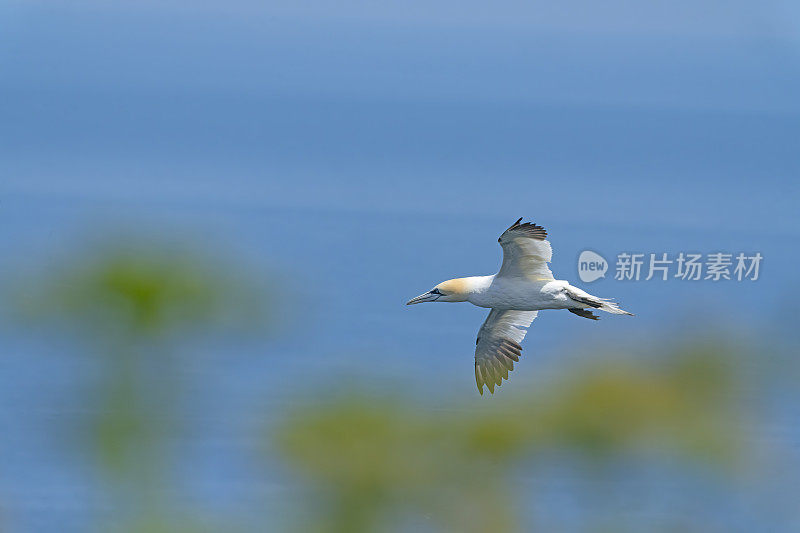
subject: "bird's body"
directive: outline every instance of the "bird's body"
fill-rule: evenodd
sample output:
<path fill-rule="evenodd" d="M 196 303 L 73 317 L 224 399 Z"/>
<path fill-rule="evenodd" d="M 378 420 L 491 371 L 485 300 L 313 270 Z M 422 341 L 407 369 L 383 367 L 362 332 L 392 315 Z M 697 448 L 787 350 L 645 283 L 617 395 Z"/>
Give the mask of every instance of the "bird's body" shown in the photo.
<path fill-rule="evenodd" d="M 520 343 L 539 310 L 554 309 L 566 309 L 581 317 L 598 320 L 590 309 L 596 309 L 615 314 L 632 314 L 621 309 L 612 301 L 596 297 L 564 281 L 555 279 L 547 264 L 552 259 L 552 250 L 544 228 L 530 223 L 520 224 L 521 218 L 497 239 L 503 249 L 503 264 L 496 275 L 457 278 L 440 283 L 430 291 L 410 300 L 408 304 L 437 301 L 452 302 L 468 302 L 480 307 L 492 309 L 478 335 L 475 354 L 475 372 L 478 388 L 482 395 L 484 383 L 493 394 L 495 385 L 499 386 L 521 354 Z"/>
<path fill-rule="evenodd" d="M 472 282 L 473 287 L 468 296 L 467 301 L 479 307 L 490 308 L 502 310 L 523 310 L 528 311 L 550 309 L 584 308 L 593 306 L 572 300 L 568 295 L 570 290 L 576 295 L 584 292 L 563 280 L 533 280 L 522 278 L 509 278 L 495 275 L 466 278 Z"/>

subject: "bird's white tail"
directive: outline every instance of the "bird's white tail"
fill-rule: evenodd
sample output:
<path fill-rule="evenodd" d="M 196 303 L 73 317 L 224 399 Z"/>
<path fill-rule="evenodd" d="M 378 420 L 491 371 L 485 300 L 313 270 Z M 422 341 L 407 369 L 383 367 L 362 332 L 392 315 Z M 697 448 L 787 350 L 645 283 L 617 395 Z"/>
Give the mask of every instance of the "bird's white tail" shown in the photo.
<path fill-rule="evenodd" d="M 617 303 L 611 300 L 607 299 L 598 299 L 601 301 L 601 305 L 598 309 L 614 314 L 620 314 L 633 316 L 633 314 L 620 308 Z"/>
<path fill-rule="evenodd" d="M 592 295 L 578 288 L 567 284 L 566 289 L 569 298 L 577 302 L 582 303 L 593 308 L 608 312 L 614 314 L 621 314 L 633 316 L 633 313 L 628 312 L 620 308 L 617 303 L 610 299 L 600 298 Z"/>

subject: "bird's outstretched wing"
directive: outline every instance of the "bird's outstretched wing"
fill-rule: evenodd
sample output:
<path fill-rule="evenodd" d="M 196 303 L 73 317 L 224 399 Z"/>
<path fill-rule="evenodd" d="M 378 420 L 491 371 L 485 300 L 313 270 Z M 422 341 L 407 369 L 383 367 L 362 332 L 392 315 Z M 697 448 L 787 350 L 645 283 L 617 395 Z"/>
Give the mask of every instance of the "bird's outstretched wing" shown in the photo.
<path fill-rule="evenodd" d="M 520 345 L 526 334 L 528 328 L 537 315 L 539 311 L 524 311 L 492 309 L 480 330 L 476 341 L 475 362 L 475 373 L 477 386 L 482 396 L 484 383 L 493 394 L 495 385 L 500 386 L 502 379 L 508 379 L 508 372 L 513 370 L 513 363 L 519 361 L 522 349 Z"/>
<path fill-rule="evenodd" d="M 499 237 L 498 241 L 503 249 L 503 261 L 497 276 L 510 277 L 523 277 L 533 280 L 554 280 L 553 275 L 547 264 L 552 258 L 552 250 L 550 244 L 546 239 L 547 233 L 544 228 L 532 223 L 521 223 L 521 217 Z"/>

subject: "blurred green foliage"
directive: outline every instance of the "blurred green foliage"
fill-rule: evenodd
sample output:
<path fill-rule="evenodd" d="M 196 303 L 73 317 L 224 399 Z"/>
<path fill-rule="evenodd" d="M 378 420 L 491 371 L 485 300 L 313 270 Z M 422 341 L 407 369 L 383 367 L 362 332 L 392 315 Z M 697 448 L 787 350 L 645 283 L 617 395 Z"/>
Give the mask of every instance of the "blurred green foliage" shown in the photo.
<path fill-rule="evenodd" d="M 265 292 L 252 275 L 200 253 L 147 241 L 124 240 L 90 249 L 52 265 L 40 274 L 17 282 L 13 295 L 18 316 L 23 323 L 36 327 L 58 325 L 79 335 L 85 349 L 99 358 L 99 376 L 87 392 L 86 405 L 92 405 L 77 436 L 80 445 L 89 445 L 101 471 L 109 481 L 115 509 L 114 526 L 106 524 L 102 529 L 149 532 L 201 530 L 198 525 L 178 516 L 164 490 L 170 486 L 168 442 L 180 431 L 180 417 L 176 411 L 185 377 L 180 374 L 174 342 L 188 334 L 201 335 L 213 330 L 234 329 L 241 333 L 256 327 L 262 331 L 269 322 Z"/>
<path fill-rule="evenodd" d="M 647 363 L 628 358 L 600 357 L 601 363 L 576 368 L 557 381 L 544 383 L 533 394 L 490 398 L 490 402 L 429 412 L 408 399 L 382 400 L 356 396 L 340 398 L 292 412 L 273 439 L 284 456 L 313 488 L 314 508 L 320 510 L 312 523 L 302 524 L 302 529 L 348 532 L 396 530 L 404 515 L 426 520 L 428 527 L 450 531 L 500 532 L 521 530 L 509 479 L 522 464 L 535 464 L 552 452 L 571 454 L 576 460 L 597 465 L 610 464 L 629 455 L 666 453 L 727 468 L 735 452 L 736 434 L 733 428 L 738 416 L 724 398 L 734 382 L 733 361 L 725 350 L 692 348 L 668 353 L 663 358 Z"/>
<path fill-rule="evenodd" d="M 561 377 L 542 383 L 531 393 L 455 400 L 449 409 L 431 410 L 409 398 L 353 394 L 343 397 L 316 397 L 305 407 L 289 409 L 283 423 L 271 429 L 270 441 L 293 474 L 299 474 L 311 491 L 302 503 L 308 520 L 298 525 L 302 531 L 364 532 L 392 530 L 441 530 L 465 532 L 504 532 L 528 529 L 512 479 L 523 468 L 534 469 L 554 453 L 603 471 L 603 467 L 630 456 L 661 454 L 678 455 L 687 461 L 728 468 L 735 462 L 738 438 L 735 427 L 743 415 L 729 399 L 736 382 L 736 351 L 714 340 L 664 350 L 663 357 L 641 358 L 637 350 L 596 356 L 596 363 L 567 369 Z M 62 327 L 79 335 L 85 350 L 96 355 L 98 375 L 86 394 L 85 405 L 91 405 L 78 432 L 106 478 L 114 503 L 113 524 L 105 524 L 102 531 L 160 532 L 230 530 L 235 519 L 217 528 L 175 507 L 169 494 L 170 444 L 179 433 L 182 387 L 176 341 L 231 327 L 243 332 L 270 324 L 267 294 L 252 275 L 202 254 L 150 243 L 125 240 L 80 254 L 16 284 L 15 305 L 23 322 L 34 327 Z M 282 525 L 265 517 L 265 531 Z"/>
<path fill-rule="evenodd" d="M 16 307 L 25 319 L 40 321 L 51 320 L 78 328 L 92 339 L 107 339 L 113 342 L 156 339 L 160 336 L 177 334 L 189 330 L 197 331 L 211 327 L 264 327 L 270 323 L 264 290 L 252 274 L 197 251 L 149 241 L 123 240 L 119 243 L 99 245 L 53 264 L 37 278 L 20 280 L 15 295 Z"/>

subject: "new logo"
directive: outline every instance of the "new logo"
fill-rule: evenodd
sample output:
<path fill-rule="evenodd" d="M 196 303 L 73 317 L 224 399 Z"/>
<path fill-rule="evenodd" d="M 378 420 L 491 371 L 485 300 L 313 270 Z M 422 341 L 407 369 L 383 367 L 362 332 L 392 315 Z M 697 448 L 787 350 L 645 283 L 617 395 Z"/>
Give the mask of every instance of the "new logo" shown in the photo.
<path fill-rule="evenodd" d="M 608 269 L 608 263 L 602 256 L 595 252 L 588 250 L 584 250 L 580 255 L 578 259 L 578 273 L 579 277 L 582 282 L 592 282 L 600 278 L 604 277 Z"/>

